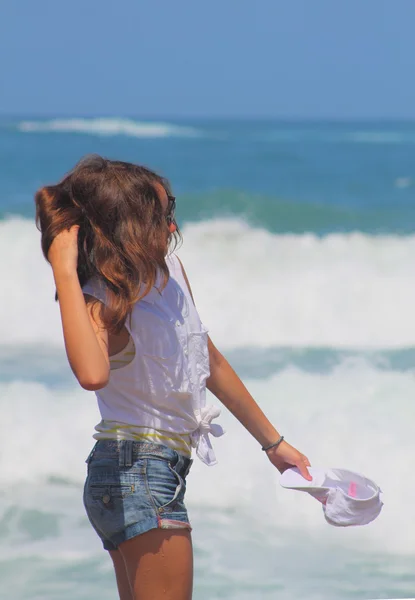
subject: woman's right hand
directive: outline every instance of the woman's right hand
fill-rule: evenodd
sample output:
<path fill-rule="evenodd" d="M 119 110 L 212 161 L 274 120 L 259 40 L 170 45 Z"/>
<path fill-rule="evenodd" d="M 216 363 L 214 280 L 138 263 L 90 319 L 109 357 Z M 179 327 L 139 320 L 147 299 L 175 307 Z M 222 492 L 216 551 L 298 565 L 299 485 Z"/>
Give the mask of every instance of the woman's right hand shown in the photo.
<path fill-rule="evenodd" d="M 54 270 L 59 269 L 71 273 L 77 270 L 78 254 L 78 239 L 79 225 L 74 225 L 68 230 L 66 229 L 60 232 L 54 239 L 50 247 L 48 254 L 48 258 Z"/>
<path fill-rule="evenodd" d="M 293 467 L 297 467 L 304 478 L 309 481 L 312 479 L 307 467 L 311 466 L 307 457 L 285 441 L 283 441 L 278 447 L 272 448 L 268 451 L 266 453 L 271 463 L 282 473 L 287 469 Z"/>

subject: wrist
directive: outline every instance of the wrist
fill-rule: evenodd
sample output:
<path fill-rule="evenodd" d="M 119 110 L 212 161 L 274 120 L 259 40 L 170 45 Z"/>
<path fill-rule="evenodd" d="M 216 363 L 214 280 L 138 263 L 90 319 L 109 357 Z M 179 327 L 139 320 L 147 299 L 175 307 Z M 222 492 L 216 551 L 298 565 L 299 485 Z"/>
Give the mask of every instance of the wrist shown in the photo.
<path fill-rule="evenodd" d="M 262 435 L 256 437 L 257 441 L 260 443 L 261 447 L 266 447 L 278 441 L 281 436 L 280 432 L 276 430 L 272 425 L 271 427 L 270 427 L 266 430 L 261 432 Z"/>
<path fill-rule="evenodd" d="M 78 279 L 76 266 L 72 265 L 67 265 L 60 263 L 62 264 L 56 265 L 51 264 L 52 268 L 54 277 L 56 283 L 62 281 L 66 281 L 74 279 Z"/>
<path fill-rule="evenodd" d="M 281 435 L 276 441 L 261 447 L 262 451 L 265 451 L 268 455 L 268 451 L 274 450 L 273 451 L 277 450 L 277 449 L 284 440 L 284 436 Z"/>

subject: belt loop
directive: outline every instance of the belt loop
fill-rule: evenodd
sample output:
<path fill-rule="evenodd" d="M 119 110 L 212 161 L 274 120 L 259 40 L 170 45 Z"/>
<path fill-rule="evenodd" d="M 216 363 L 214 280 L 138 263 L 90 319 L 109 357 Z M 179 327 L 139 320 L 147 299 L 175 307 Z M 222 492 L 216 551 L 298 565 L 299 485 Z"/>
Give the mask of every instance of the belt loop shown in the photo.
<path fill-rule="evenodd" d="M 130 467 L 132 466 L 133 462 L 133 441 L 128 439 L 125 443 L 125 452 L 124 456 L 125 466 Z"/>
<path fill-rule="evenodd" d="M 85 462 L 88 464 L 90 463 L 96 450 L 96 449 L 98 442 L 96 442 L 93 447 L 88 456 Z"/>

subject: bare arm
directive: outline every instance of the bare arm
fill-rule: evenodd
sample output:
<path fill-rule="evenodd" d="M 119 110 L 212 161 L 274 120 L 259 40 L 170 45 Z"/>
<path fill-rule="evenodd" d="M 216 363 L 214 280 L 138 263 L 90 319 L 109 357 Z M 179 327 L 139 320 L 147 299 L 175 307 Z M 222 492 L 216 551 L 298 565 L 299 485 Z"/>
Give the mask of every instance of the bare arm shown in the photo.
<path fill-rule="evenodd" d="M 207 382 L 207 387 L 230 411 L 262 446 L 265 447 L 279 441 L 280 435 L 267 418 L 223 355 L 217 349 L 209 338 L 209 353 L 211 374 Z M 276 447 L 270 449 L 266 453 L 272 464 L 281 472 L 295 465 L 306 479 L 311 480 L 307 467 L 311 465 L 308 458 L 284 440 Z"/>
<path fill-rule="evenodd" d="M 106 386 L 109 377 L 108 334 L 102 324 L 100 317 L 102 304 L 98 302 L 87 302 L 92 298 L 83 294 L 76 271 L 76 262 L 73 254 L 77 236 L 77 231 L 63 231 L 55 239 L 51 246 L 49 257 L 52 265 L 59 303 L 66 351 L 71 368 L 82 387 L 88 390 L 96 390 Z"/>
<path fill-rule="evenodd" d="M 278 440 L 280 436 L 277 431 L 268 420 L 236 373 L 225 358 L 215 346 L 209 337 L 208 344 L 211 374 L 207 381 L 207 387 L 230 411 L 262 446 L 266 446 Z M 193 300 L 194 300 L 189 281 L 181 261 L 180 262 L 183 274 Z"/>
<path fill-rule="evenodd" d="M 207 387 L 230 411 L 262 446 L 267 446 L 275 442 L 279 439 L 280 435 L 264 414 L 239 377 L 225 358 L 216 347 L 209 337 L 208 343 L 210 364 L 210 376 L 207 381 Z"/>
<path fill-rule="evenodd" d="M 209 338 L 208 344 L 211 374 L 207 381 L 207 387 L 230 411 L 262 446 L 267 446 L 279 440 L 280 434 L 270 422 L 262 411 L 241 380 L 224 357 Z M 277 448 L 270 449 L 267 454 L 272 464 L 282 472 L 289 467 L 294 465 L 298 467 L 301 473 L 306 479 L 311 480 L 307 467 L 311 465 L 306 457 L 284 440 Z M 183 274 L 191 294 L 192 294 L 188 279 L 182 265 Z"/>

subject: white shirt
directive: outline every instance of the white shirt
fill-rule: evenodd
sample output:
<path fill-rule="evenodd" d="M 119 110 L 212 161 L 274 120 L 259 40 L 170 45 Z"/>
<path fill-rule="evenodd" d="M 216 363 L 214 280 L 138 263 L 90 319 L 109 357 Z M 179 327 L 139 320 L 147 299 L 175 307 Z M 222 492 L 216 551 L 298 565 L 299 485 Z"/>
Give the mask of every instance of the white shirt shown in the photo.
<path fill-rule="evenodd" d="M 191 435 L 192 443 L 200 459 L 210 466 L 217 463 L 209 438 L 210 433 L 217 437 L 225 433 L 221 427 L 210 422 L 220 414 L 218 407 L 206 406 L 206 379 L 210 376 L 207 339 L 209 334 L 201 321 L 193 302 L 178 259 L 174 254 L 166 259 L 170 274 L 169 282 L 160 293 L 156 284 L 148 294 L 133 307 L 131 318 L 127 318 L 125 325 L 133 340 L 135 347 L 135 358 L 125 367 L 110 371 L 110 378 L 106 387 L 96 391 L 99 409 L 103 420 L 121 422 L 167 432 Z M 106 303 L 105 289 L 93 278 L 83 286 L 83 291 Z"/>

